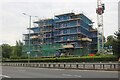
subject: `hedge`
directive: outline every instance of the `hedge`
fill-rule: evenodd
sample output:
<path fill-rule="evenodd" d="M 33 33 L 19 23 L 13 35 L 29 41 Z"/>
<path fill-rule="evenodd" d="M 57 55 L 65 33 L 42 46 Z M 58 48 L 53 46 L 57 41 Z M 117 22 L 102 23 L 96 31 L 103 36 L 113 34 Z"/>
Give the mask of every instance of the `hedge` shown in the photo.
<path fill-rule="evenodd" d="M 30 62 L 101 62 L 114 61 L 118 61 L 118 58 L 114 56 L 115 57 L 111 56 L 106 57 L 102 56 L 104 57 L 99 56 L 89 57 L 91 56 L 86 57 L 88 56 L 84 57 L 75 57 L 61 58 L 43 58 L 33 59 L 29 59 Z M 28 59 L 6 59 L 8 60 L 4 60 L 3 62 L 28 62 Z"/>

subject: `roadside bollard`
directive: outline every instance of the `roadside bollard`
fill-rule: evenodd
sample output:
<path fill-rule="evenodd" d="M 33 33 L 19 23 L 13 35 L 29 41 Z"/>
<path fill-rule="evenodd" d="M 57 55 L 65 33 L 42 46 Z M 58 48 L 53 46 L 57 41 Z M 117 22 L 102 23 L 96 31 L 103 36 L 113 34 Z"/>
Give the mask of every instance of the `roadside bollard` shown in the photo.
<path fill-rule="evenodd" d="M 85 68 L 85 64 L 83 64 L 83 70 Z"/>
<path fill-rule="evenodd" d="M 102 65 L 100 63 L 100 69 L 102 69 Z"/>
<path fill-rule="evenodd" d="M 50 68 L 50 64 L 48 64 L 49 69 Z"/>
<path fill-rule="evenodd" d="M 69 67 L 72 68 L 72 66 L 73 65 L 69 64 Z"/>
<path fill-rule="evenodd" d="M 53 64 L 53 68 L 55 68 L 55 64 Z"/>
<path fill-rule="evenodd" d="M 43 67 L 43 64 L 40 64 L 40 67 Z"/>
<path fill-rule="evenodd" d="M 64 68 L 66 68 L 66 64 L 64 64 Z"/>
<path fill-rule="evenodd" d="M 114 63 L 114 68 L 115 70 L 116 66 Z"/>
<path fill-rule="evenodd" d="M 60 64 L 58 64 L 58 68 L 60 68 Z"/>
<path fill-rule="evenodd" d="M 93 64 L 93 69 L 95 69 L 95 64 Z"/>
<path fill-rule="evenodd" d="M 110 69 L 112 69 L 112 64 L 110 64 Z"/>
<path fill-rule="evenodd" d="M 118 62 L 118 70 L 120 70 L 120 64 Z"/>
<path fill-rule="evenodd" d="M 44 64 L 45 69 L 46 68 L 46 64 Z"/>
<path fill-rule="evenodd" d="M 76 65 L 77 70 L 79 65 L 77 64 L 76 64 Z"/>
<path fill-rule="evenodd" d="M 105 68 L 103 63 L 103 70 Z"/>
<path fill-rule="evenodd" d="M 27 64 L 25 64 L 25 67 L 27 67 Z"/>

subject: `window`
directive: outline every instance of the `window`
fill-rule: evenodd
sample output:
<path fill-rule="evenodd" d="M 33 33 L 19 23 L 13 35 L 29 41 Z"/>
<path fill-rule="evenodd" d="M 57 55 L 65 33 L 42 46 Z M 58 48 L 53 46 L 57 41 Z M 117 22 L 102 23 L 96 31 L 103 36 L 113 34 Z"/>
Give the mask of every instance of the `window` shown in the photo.
<path fill-rule="evenodd" d="M 77 28 L 71 28 L 70 31 L 70 33 L 76 33 L 77 32 Z"/>
<path fill-rule="evenodd" d="M 66 41 L 67 40 L 67 36 L 63 36 L 63 40 Z"/>
<path fill-rule="evenodd" d="M 64 31 L 63 29 L 63 34 L 67 34 L 67 29 L 65 29 Z"/>
<path fill-rule="evenodd" d="M 70 36 L 70 40 L 74 40 L 74 36 Z"/>
<path fill-rule="evenodd" d="M 67 29 L 67 33 L 70 33 L 70 29 Z"/>

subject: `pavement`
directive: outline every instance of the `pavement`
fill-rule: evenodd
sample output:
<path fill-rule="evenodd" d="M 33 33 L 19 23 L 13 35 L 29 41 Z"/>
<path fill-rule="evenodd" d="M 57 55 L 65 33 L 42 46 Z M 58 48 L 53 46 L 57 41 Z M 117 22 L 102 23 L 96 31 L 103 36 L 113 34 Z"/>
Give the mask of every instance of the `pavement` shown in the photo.
<path fill-rule="evenodd" d="M 42 68 L 26 67 L 17 67 L 3 66 L 2 69 L 2 75 L 0 75 L 0 76 L 8 78 L 118 78 L 118 71 L 105 71 L 89 70 L 81 70 L 65 69 L 58 69 Z"/>

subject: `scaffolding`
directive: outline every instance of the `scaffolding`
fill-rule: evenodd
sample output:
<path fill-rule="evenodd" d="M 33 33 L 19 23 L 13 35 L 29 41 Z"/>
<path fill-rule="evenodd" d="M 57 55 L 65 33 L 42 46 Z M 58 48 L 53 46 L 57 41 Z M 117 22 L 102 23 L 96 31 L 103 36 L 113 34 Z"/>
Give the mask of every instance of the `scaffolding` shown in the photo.
<path fill-rule="evenodd" d="M 39 29 L 37 33 L 31 27 L 31 31 L 32 29 L 34 33 L 30 36 L 31 42 L 31 49 L 32 53 L 41 56 L 55 56 L 57 52 L 58 51 L 64 54 L 69 55 L 75 55 L 79 56 L 82 55 L 86 55 L 90 53 L 91 53 L 91 51 L 90 46 L 93 41 L 92 40 L 93 36 L 92 38 L 91 33 L 95 34 L 91 31 L 90 31 L 91 29 L 94 30 L 91 25 L 93 22 L 83 14 L 79 14 L 67 13 L 69 14 L 65 14 L 54 16 L 58 18 L 56 19 L 44 19 L 34 22 L 34 23 L 38 24 L 37 29 Z M 27 45 L 27 40 L 26 43 Z"/>

